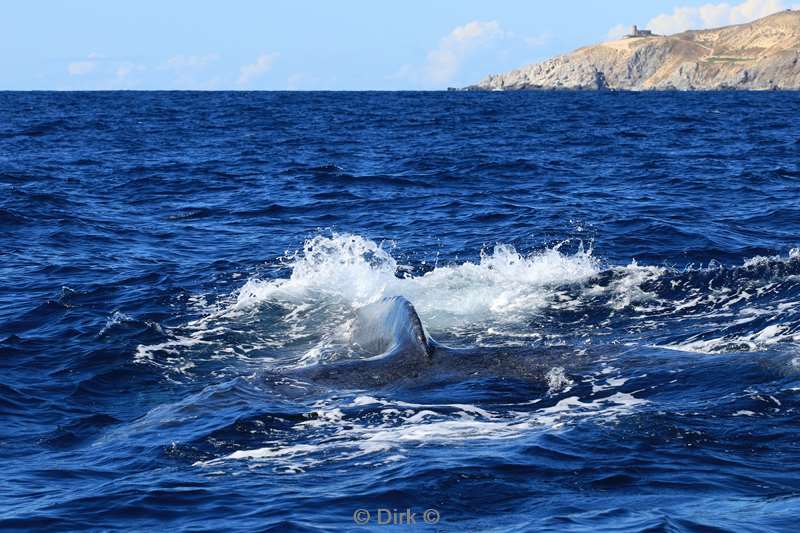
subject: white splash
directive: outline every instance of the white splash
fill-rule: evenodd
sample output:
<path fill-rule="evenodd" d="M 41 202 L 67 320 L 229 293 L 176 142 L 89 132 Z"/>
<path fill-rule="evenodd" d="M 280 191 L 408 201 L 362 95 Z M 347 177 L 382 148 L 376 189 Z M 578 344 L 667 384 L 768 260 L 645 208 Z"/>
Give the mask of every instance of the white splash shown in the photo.
<path fill-rule="evenodd" d="M 439 267 L 421 276 L 398 278 L 398 263 L 383 246 L 357 235 L 335 234 L 330 237 L 318 236 L 305 242 L 302 253 L 296 254 L 289 260 L 293 272 L 288 279 L 274 280 L 251 279 L 238 291 L 236 309 L 244 309 L 269 302 L 298 305 L 309 301 L 358 307 L 387 296 L 403 295 L 413 302 L 427 327 L 437 329 L 490 320 L 497 322 L 514 321 L 522 316 L 536 312 L 553 300 L 556 286 L 582 282 L 599 272 L 598 262 L 589 251 L 580 250 L 572 255 L 565 255 L 556 247 L 528 255 L 521 255 L 510 245 L 498 245 L 490 252 L 482 252 L 479 261 Z"/>
<path fill-rule="evenodd" d="M 545 376 L 548 386 L 548 393 L 551 394 L 566 390 L 573 384 L 573 381 L 567 376 L 564 367 L 552 367 Z"/>
<path fill-rule="evenodd" d="M 276 442 L 260 448 L 240 450 L 210 461 L 196 462 L 195 466 L 205 467 L 216 466 L 232 460 L 250 460 L 256 465 L 268 466 L 281 473 L 295 473 L 302 472 L 324 463 L 363 460 L 374 466 L 382 461 L 403 459 L 406 449 L 422 446 L 449 445 L 467 445 L 492 440 L 516 439 L 539 432 L 558 430 L 578 421 L 590 419 L 599 424 L 615 423 L 621 416 L 630 414 L 649 402 L 628 393 L 618 392 L 602 398 L 583 400 L 577 396 L 566 397 L 549 407 L 530 410 L 540 400 L 519 405 L 520 411 L 492 412 L 484 408 L 465 404 L 418 404 L 361 395 L 342 407 L 329 400 L 317 402 L 314 419 L 295 425 L 295 431 L 308 431 L 314 444 L 296 444 Z M 379 410 L 379 416 L 351 417 L 344 416 L 342 408 L 371 407 Z"/>
<path fill-rule="evenodd" d="M 692 352 L 709 354 L 736 351 L 756 352 L 765 350 L 776 344 L 788 342 L 800 343 L 800 332 L 790 330 L 788 326 L 780 324 L 772 324 L 754 333 L 734 336 L 725 336 L 702 339 L 691 338 L 684 342 L 680 343 L 664 345 L 663 348 Z"/>

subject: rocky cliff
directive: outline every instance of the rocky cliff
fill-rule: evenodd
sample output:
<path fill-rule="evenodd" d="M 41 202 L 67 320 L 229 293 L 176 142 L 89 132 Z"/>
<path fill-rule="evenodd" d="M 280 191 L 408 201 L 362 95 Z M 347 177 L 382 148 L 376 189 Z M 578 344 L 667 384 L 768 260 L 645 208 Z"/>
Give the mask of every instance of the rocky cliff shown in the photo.
<path fill-rule="evenodd" d="M 502 74 L 491 75 L 469 89 L 490 90 L 562 89 L 663 90 L 715 90 L 730 89 L 743 90 L 800 89 L 800 12 L 787 10 L 746 24 L 703 30 L 694 30 L 668 36 L 632 37 L 581 48 L 573 52 Z"/>

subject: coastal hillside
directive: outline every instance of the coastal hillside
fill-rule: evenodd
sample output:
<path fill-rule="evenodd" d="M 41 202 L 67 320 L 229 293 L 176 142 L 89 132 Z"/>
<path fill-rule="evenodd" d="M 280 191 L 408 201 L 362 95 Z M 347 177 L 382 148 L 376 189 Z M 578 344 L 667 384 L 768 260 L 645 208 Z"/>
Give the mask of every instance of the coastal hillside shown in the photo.
<path fill-rule="evenodd" d="M 479 90 L 574 89 L 603 90 L 721 90 L 725 89 L 750 90 L 800 89 L 800 11 L 787 10 L 744 24 L 705 30 L 693 30 L 668 36 L 652 35 L 639 31 L 639 35 L 581 48 L 567 54 L 501 74 L 491 75 L 468 89 Z"/>

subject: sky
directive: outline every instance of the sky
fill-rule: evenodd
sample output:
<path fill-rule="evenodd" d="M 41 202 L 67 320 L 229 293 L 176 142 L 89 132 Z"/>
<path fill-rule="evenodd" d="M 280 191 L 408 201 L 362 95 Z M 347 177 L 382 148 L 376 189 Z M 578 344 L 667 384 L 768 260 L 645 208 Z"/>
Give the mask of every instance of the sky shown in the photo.
<path fill-rule="evenodd" d="M 105 90 L 112 89 L 277 90 L 433 90 L 476 83 L 487 74 L 501 72 L 625 34 L 632 23 L 665 34 L 750 21 L 785 8 L 800 8 L 800 4 L 783 0 L 732 0 L 726 3 L 686 0 L 408 0 L 394 2 L 375 0 L 293 0 L 288 2 L 245 0 L 137 0 L 133 3 L 104 0 L 7 0 L 0 16 L 0 90 Z"/>

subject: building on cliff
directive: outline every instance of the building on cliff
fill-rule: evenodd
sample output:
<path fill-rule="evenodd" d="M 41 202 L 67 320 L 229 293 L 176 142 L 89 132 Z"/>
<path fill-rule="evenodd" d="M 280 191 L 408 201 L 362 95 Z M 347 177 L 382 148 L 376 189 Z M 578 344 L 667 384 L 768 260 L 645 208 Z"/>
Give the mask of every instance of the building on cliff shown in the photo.
<path fill-rule="evenodd" d="M 626 38 L 649 37 L 654 35 L 651 30 L 645 29 L 638 29 L 637 25 L 633 25 L 631 34 L 627 35 L 626 34 Z"/>

